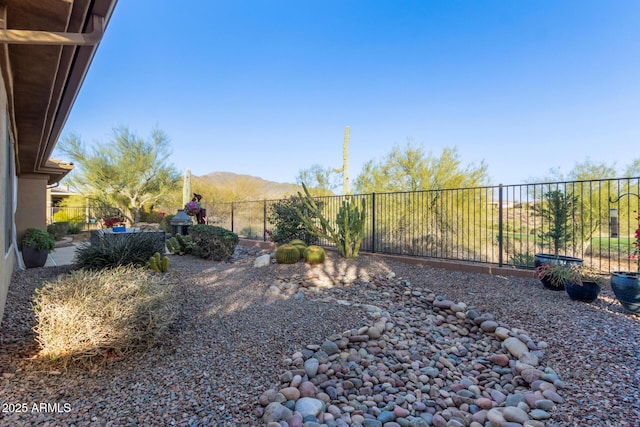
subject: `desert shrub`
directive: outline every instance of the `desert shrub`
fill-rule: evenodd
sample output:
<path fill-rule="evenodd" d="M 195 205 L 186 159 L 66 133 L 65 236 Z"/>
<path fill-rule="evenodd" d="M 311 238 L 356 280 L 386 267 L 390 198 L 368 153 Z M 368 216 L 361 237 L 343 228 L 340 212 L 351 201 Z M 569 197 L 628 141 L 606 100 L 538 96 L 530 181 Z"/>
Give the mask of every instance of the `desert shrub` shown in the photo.
<path fill-rule="evenodd" d="M 256 239 L 260 237 L 257 233 L 252 227 L 248 226 L 247 227 L 243 227 L 239 234 L 244 237 L 248 239 Z"/>
<path fill-rule="evenodd" d="M 510 256 L 510 260 L 513 265 L 520 267 L 535 267 L 535 256 L 528 252 L 524 253 L 516 251 Z"/>
<path fill-rule="evenodd" d="M 166 214 L 160 222 L 160 228 L 166 232 L 166 233 L 171 234 L 172 232 L 171 224 L 171 220 L 175 217 L 175 214 Z"/>
<path fill-rule="evenodd" d="M 75 360 L 84 360 L 122 354 L 149 347 L 172 321 L 174 312 L 171 303 L 172 288 L 163 281 L 163 276 L 151 273 L 149 269 L 130 266 L 98 271 L 77 270 L 59 277 L 54 281 L 44 283 L 43 287 L 36 290 L 34 301 L 36 339 L 40 345 L 41 356 L 66 363 Z"/>
<path fill-rule="evenodd" d="M 73 235 L 74 234 L 78 234 L 82 231 L 83 225 L 82 223 L 70 223 L 67 232 L 67 234 Z"/>
<path fill-rule="evenodd" d="M 158 245 L 156 233 L 143 233 L 111 234 L 105 234 L 91 239 L 91 243 L 79 246 L 76 252 L 75 263 L 79 268 L 90 269 L 102 269 L 128 265 L 144 266 L 152 255 L 158 250 Z"/>
<path fill-rule="evenodd" d="M 54 223 L 47 225 L 47 232 L 53 236 L 56 240 L 60 240 L 64 236 L 68 234 L 70 224 L 67 222 L 54 222 Z"/>
<path fill-rule="evenodd" d="M 142 211 L 140 214 L 140 221 L 138 222 L 156 223 L 161 224 L 165 216 L 161 213 L 157 211 L 145 212 L 147 211 Z"/>
<path fill-rule="evenodd" d="M 216 226 L 201 224 L 197 224 L 189 227 L 188 232 L 191 237 L 193 245 L 193 253 L 198 256 L 205 259 L 211 259 L 215 261 L 221 261 L 228 260 L 233 254 L 235 248 L 239 240 L 238 235 L 226 229 Z"/>
<path fill-rule="evenodd" d="M 308 245 L 317 243 L 318 237 L 313 233 L 305 222 L 300 217 L 298 212 L 301 212 L 313 221 L 317 216 L 313 210 L 309 210 L 300 196 L 291 196 L 287 199 L 279 200 L 269 206 L 268 222 L 273 225 L 272 230 L 268 230 L 269 237 L 276 243 L 281 243 L 296 239 L 302 240 Z M 317 201 L 318 206 L 322 208 L 322 201 Z"/>

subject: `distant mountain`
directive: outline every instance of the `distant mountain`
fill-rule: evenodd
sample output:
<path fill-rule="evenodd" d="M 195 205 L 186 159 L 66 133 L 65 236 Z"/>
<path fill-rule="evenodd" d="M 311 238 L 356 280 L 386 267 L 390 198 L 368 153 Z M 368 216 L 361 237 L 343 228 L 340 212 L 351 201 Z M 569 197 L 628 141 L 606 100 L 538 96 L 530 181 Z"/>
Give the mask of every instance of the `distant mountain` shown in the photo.
<path fill-rule="evenodd" d="M 302 187 L 295 184 L 274 182 L 265 180 L 259 177 L 229 172 L 213 172 L 203 176 L 194 176 L 194 178 L 202 180 L 206 183 L 214 186 L 226 188 L 238 193 L 244 193 L 248 196 L 258 199 L 278 199 L 286 197 L 293 194 L 297 194 L 298 191 L 302 191 Z"/>

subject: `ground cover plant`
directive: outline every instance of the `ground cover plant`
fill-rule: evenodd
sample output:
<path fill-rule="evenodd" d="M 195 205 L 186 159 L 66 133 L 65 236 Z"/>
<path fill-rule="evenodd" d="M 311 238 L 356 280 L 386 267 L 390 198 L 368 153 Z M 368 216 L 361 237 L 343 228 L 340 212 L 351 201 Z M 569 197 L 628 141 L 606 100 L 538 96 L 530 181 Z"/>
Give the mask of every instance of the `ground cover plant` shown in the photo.
<path fill-rule="evenodd" d="M 40 356 L 65 363 L 76 360 L 87 361 L 123 354 L 150 347 L 172 320 L 174 311 L 171 303 L 172 286 L 163 280 L 164 275 L 158 275 L 145 268 L 129 266 L 95 271 L 78 270 L 59 276 L 56 280 L 45 282 L 42 288 L 36 290 L 34 301 L 36 339 L 40 346 Z"/>

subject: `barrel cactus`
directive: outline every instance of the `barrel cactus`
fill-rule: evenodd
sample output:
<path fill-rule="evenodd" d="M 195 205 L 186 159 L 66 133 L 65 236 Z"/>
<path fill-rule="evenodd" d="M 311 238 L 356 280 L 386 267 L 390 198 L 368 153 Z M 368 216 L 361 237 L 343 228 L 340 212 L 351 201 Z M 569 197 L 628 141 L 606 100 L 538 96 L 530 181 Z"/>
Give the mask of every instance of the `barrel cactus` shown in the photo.
<path fill-rule="evenodd" d="M 277 263 L 282 264 L 292 264 L 297 262 L 300 258 L 300 251 L 296 246 L 288 244 L 280 245 L 276 250 L 276 259 Z"/>
<path fill-rule="evenodd" d="M 325 258 L 325 252 L 323 248 L 315 245 L 310 245 L 312 246 L 307 247 L 304 253 L 305 258 L 307 263 L 312 265 L 316 264 L 320 264 L 324 262 Z"/>
<path fill-rule="evenodd" d="M 294 246 L 299 250 L 300 254 L 300 259 L 304 259 L 304 252 L 307 248 L 307 246 L 305 242 L 299 239 L 294 239 L 289 242 L 289 244 Z"/>

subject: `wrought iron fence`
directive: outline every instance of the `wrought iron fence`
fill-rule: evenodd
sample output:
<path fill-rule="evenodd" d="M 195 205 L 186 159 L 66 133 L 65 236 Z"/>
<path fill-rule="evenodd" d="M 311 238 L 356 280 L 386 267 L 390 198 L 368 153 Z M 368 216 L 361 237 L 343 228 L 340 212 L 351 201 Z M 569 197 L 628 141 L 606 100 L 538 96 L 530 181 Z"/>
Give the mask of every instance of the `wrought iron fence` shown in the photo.
<path fill-rule="evenodd" d="M 585 264 L 604 272 L 637 270 L 638 260 L 634 256 L 640 206 L 640 177 L 632 178 L 556 182 L 408 192 L 376 193 L 353 196 L 335 196 L 317 197 L 326 218 L 334 220 L 343 202 L 349 198 L 355 202 L 365 198 L 367 214 L 365 235 L 361 247 L 361 251 L 482 263 L 523 268 L 533 268 L 535 253 L 554 253 L 557 242 L 558 254 L 583 258 Z M 206 203 L 207 223 L 232 230 L 243 238 L 267 241 L 266 229 L 275 229 L 270 220 L 271 208 L 280 200 L 262 200 L 222 203 Z M 54 221 L 80 222 L 85 229 L 91 227 L 91 219 L 85 208 L 52 208 L 51 217 Z M 548 212 L 563 207 L 567 217 L 559 220 Z M 563 232 L 561 240 L 553 238 L 559 224 Z M 164 207 L 167 213 L 182 209 Z M 331 246 L 331 242 L 321 241 L 323 245 Z"/>
<path fill-rule="evenodd" d="M 367 217 L 366 231 L 361 250 L 371 252 L 483 263 L 524 268 L 533 268 L 535 254 L 554 252 L 554 228 L 564 228 L 563 237 L 559 239 L 558 254 L 583 258 L 586 264 L 605 272 L 637 269 L 637 259 L 632 258 L 640 208 L 640 178 L 571 181 L 408 192 L 376 193 L 353 196 L 333 196 L 319 197 L 325 218 L 334 219 L 344 199 L 366 199 Z M 278 200 L 207 204 L 208 223 L 225 227 L 248 239 L 267 240 L 265 230 L 275 227 L 269 220 L 270 207 Z M 564 224 L 548 212 L 554 208 L 554 203 L 567 212 Z"/>
<path fill-rule="evenodd" d="M 96 219 L 89 208 L 85 207 L 65 207 L 51 206 L 47 213 L 47 221 L 49 224 L 64 223 L 80 231 L 85 231 L 99 226 Z"/>

